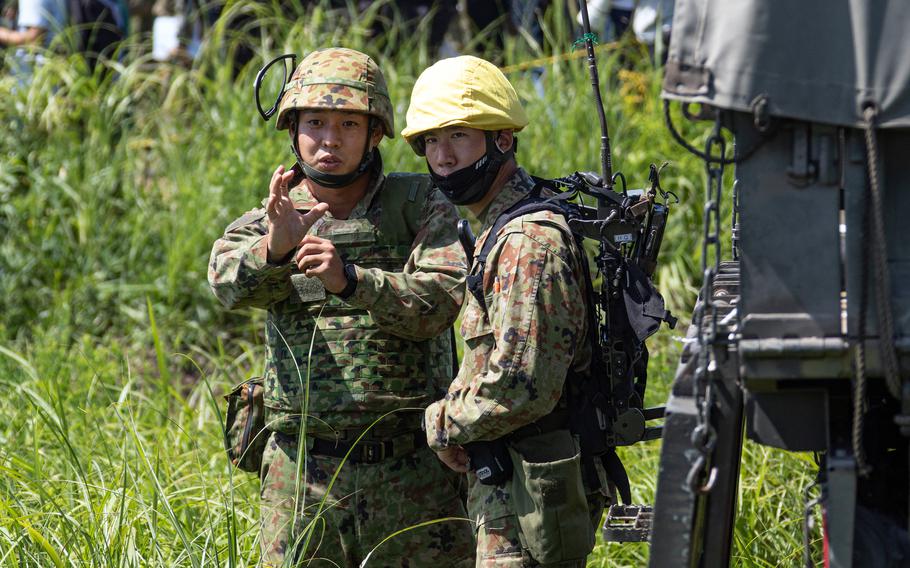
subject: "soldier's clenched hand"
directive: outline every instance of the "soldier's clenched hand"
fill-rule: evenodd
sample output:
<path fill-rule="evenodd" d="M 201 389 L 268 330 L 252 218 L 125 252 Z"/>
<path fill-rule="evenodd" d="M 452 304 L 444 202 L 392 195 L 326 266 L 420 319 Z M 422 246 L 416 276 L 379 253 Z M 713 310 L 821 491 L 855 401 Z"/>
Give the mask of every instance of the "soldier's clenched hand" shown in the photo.
<path fill-rule="evenodd" d="M 466 473 L 469 469 L 469 461 L 467 452 L 460 446 L 450 446 L 436 452 L 438 458 L 451 469 L 460 473 Z"/>
<path fill-rule="evenodd" d="M 300 247 L 295 259 L 301 272 L 308 276 L 319 278 L 328 292 L 335 293 L 341 292 L 347 286 L 347 279 L 344 273 L 344 264 L 332 242 L 328 240 L 312 235 L 306 235 L 300 243 Z"/>
<path fill-rule="evenodd" d="M 294 176 L 294 171 L 286 171 L 282 164 L 274 172 L 270 182 L 268 199 L 266 209 L 269 221 L 268 248 L 269 260 L 273 261 L 285 257 L 292 249 L 298 245 L 315 222 L 324 215 L 328 208 L 328 204 L 319 203 L 304 215 L 295 209 L 294 204 L 289 195 L 288 185 Z"/>

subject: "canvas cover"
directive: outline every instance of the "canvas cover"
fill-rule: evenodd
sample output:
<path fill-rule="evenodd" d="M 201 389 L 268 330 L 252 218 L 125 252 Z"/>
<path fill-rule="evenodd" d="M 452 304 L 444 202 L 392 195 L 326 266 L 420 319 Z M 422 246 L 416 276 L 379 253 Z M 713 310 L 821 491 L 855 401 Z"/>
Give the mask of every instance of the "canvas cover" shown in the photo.
<path fill-rule="evenodd" d="M 910 120 L 910 2 L 903 0 L 677 0 L 662 96 L 674 100 L 705 103 L 718 107 L 750 112 L 754 101 L 764 94 L 771 115 L 846 126 L 859 126 L 862 122 L 862 109 L 866 101 L 873 101 L 879 108 L 878 124 L 882 127 L 909 127 Z"/>

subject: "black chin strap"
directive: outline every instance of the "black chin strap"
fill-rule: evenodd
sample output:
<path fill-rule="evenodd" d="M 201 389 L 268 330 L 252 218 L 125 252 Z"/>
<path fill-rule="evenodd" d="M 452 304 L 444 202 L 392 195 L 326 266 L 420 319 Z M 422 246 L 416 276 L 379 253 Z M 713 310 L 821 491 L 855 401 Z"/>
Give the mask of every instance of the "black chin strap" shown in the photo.
<path fill-rule="evenodd" d="M 368 130 L 363 153 L 358 167 L 353 171 L 346 174 L 328 174 L 308 165 L 302 158 L 299 151 L 297 131 L 298 127 L 296 120 L 291 121 L 290 128 L 293 133 L 292 137 L 291 148 L 299 166 L 306 177 L 323 187 L 334 189 L 348 186 L 360 177 L 371 170 L 372 166 L 377 162 L 381 164 L 378 149 L 370 150 L 370 143 L 376 124 L 376 119 L 370 115 Z"/>

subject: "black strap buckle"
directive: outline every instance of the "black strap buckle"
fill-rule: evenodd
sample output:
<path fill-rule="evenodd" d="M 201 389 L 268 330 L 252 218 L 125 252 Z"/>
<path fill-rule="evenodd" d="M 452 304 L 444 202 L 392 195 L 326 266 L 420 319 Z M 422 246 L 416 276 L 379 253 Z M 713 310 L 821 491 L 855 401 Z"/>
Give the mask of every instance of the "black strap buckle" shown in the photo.
<path fill-rule="evenodd" d="M 377 464 L 392 454 L 392 445 L 391 441 L 362 440 L 357 444 L 360 446 L 359 459 L 359 463 L 373 464 Z"/>
<path fill-rule="evenodd" d="M 423 442 L 425 434 L 421 430 L 391 439 L 381 440 L 360 439 L 352 449 L 352 442 L 336 441 L 331 441 L 319 438 L 313 439 L 312 454 L 340 458 L 347 456 L 350 463 L 365 464 L 377 464 L 387 459 L 404 454 L 411 450 L 416 450 Z M 413 440 L 406 439 L 411 436 Z"/>

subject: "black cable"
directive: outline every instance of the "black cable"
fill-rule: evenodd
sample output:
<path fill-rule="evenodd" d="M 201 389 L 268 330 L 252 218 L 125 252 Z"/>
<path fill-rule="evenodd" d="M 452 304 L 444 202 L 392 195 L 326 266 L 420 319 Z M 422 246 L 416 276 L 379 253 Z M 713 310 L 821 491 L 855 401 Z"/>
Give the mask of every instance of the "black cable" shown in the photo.
<path fill-rule="evenodd" d="M 732 158 L 723 157 L 719 158 L 711 156 L 695 147 L 686 140 L 676 128 L 672 120 L 670 109 L 670 100 L 664 98 L 663 105 L 665 122 L 670 133 L 674 140 L 685 149 L 697 157 L 706 162 L 711 164 L 722 165 L 738 164 L 745 161 L 750 157 L 769 139 L 777 132 L 773 129 L 769 134 L 765 135 L 754 144 L 741 156 L 736 156 L 737 146 L 734 144 L 734 154 Z M 716 112 L 721 112 L 718 108 Z"/>

